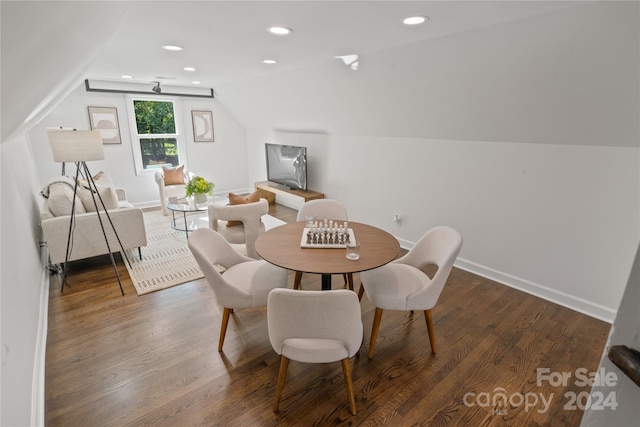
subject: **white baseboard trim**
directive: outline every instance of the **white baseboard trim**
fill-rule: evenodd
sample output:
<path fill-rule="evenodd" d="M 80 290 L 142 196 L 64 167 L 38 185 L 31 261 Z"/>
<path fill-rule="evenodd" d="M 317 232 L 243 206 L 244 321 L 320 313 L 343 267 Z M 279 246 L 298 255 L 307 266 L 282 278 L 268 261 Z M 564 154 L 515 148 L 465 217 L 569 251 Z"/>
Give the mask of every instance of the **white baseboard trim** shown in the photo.
<path fill-rule="evenodd" d="M 32 382 L 31 415 L 31 421 L 30 425 L 38 427 L 45 425 L 45 378 L 46 348 L 48 324 L 49 280 L 50 274 L 48 268 L 48 249 L 45 243 L 40 244 L 41 249 L 40 253 L 41 259 L 41 287 L 38 325 Z"/>
<path fill-rule="evenodd" d="M 304 200 L 301 199 L 295 196 L 287 197 L 289 196 L 277 194 L 276 197 L 276 203 L 283 205 L 292 209 L 299 210 Z"/>
<path fill-rule="evenodd" d="M 602 320 L 608 323 L 612 324 L 615 319 L 616 311 L 604 306 L 532 282 L 503 272 L 498 271 L 458 257 L 454 265 L 459 268 L 513 288 L 544 299 L 597 319 Z M 396 237 L 399 241 L 402 248 L 409 250 L 414 246 L 414 242 L 412 242 Z"/>
<path fill-rule="evenodd" d="M 160 208 L 160 204 L 159 200 L 157 201 L 150 201 L 146 202 L 134 203 L 134 207 L 142 209 L 151 208 Z"/>
<path fill-rule="evenodd" d="M 399 241 L 400 245 L 401 248 L 404 249 L 409 250 L 414 247 L 415 243 L 398 237 L 397 236 L 393 236 Z"/>
<path fill-rule="evenodd" d="M 456 267 L 522 291 L 560 305 L 589 316 L 612 324 L 615 319 L 616 311 L 604 306 L 549 288 L 509 274 L 492 269 L 464 259 L 458 258 L 455 264 Z"/>

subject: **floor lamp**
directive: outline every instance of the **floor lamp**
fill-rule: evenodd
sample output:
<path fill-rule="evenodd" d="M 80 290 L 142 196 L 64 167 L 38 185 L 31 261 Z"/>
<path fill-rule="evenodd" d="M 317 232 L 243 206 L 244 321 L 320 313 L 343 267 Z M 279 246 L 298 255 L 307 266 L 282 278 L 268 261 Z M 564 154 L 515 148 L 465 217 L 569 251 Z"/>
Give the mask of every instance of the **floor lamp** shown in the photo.
<path fill-rule="evenodd" d="M 49 130 L 48 137 L 55 161 L 63 164 L 63 169 L 66 162 L 75 163 L 76 167 L 68 236 L 65 260 L 62 272 L 62 281 L 61 292 L 63 291 L 66 280 L 69 260 L 73 245 L 73 236 L 75 217 L 75 206 L 77 202 L 77 195 L 78 181 L 81 174 L 85 177 L 96 209 L 96 213 L 105 241 L 107 248 L 118 282 L 122 295 L 124 295 L 122 284 L 105 230 L 101 214 L 102 210 L 109 222 L 120 246 L 121 252 L 127 263 L 131 266 L 115 228 L 87 165 L 86 161 L 103 160 L 104 156 L 103 142 L 99 131 L 55 130 Z M 98 199 L 101 205 L 102 209 L 98 208 Z"/>

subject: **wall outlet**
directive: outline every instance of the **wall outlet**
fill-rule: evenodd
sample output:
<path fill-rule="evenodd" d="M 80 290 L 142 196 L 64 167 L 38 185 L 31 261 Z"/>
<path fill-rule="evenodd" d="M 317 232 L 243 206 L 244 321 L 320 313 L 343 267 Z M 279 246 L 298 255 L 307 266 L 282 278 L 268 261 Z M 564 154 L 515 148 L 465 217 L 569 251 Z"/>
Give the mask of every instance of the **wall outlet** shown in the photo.
<path fill-rule="evenodd" d="M 393 219 L 393 220 L 397 227 L 401 225 L 401 216 L 398 214 L 394 214 Z"/>

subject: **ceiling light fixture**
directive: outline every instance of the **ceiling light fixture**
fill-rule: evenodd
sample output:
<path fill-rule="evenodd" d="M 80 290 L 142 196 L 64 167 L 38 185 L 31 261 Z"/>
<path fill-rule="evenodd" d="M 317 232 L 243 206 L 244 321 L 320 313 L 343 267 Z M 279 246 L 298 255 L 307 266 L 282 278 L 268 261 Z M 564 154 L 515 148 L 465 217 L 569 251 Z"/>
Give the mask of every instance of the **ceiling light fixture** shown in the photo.
<path fill-rule="evenodd" d="M 262 62 L 265 64 L 276 64 L 277 62 L 277 60 L 271 59 L 264 59 Z"/>
<path fill-rule="evenodd" d="M 418 25 L 423 23 L 429 20 L 429 16 L 414 16 L 410 17 L 404 18 L 402 22 L 406 25 Z"/>
<path fill-rule="evenodd" d="M 272 33 L 272 34 L 281 35 L 287 35 L 291 33 L 292 33 L 292 29 L 291 29 L 287 27 L 277 26 L 273 26 L 268 28 L 268 31 Z"/>
<path fill-rule="evenodd" d="M 126 79 L 131 79 L 134 78 L 130 75 L 122 75 L 121 78 Z"/>
<path fill-rule="evenodd" d="M 201 82 L 199 81 L 192 81 L 192 84 L 201 84 Z"/>
<path fill-rule="evenodd" d="M 174 45 L 161 45 L 162 49 L 172 51 L 182 51 L 184 48 L 180 46 Z"/>
<path fill-rule="evenodd" d="M 87 92 L 119 93 L 150 94 L 161 94 L 165 96 L 195 97 L 204 98 L 214 98 L 214 89 L 195 85 L 200 82 L 187 85 L 173 85 L 164 78 L 159 77 L 155 77 L 155 81 L 149 81 L 139 82 L 128 80 L 85 80 L 85 87 Z"/>
<path fill-rule="evenodd" d="M 184 67 L 183 70 L 186 71 L 196 71 L 196 68 L 192 67 Z"/>
<path fill-rule="evenodd" d="M 333 58 L 337 59 L 341 59 L 344 63 L 344 64 L 352 69 L 352 70 L 357 71 L 359 66 L 359 55 L 357 54 L 352 54 L 350 55 L 336 56 Z"/>

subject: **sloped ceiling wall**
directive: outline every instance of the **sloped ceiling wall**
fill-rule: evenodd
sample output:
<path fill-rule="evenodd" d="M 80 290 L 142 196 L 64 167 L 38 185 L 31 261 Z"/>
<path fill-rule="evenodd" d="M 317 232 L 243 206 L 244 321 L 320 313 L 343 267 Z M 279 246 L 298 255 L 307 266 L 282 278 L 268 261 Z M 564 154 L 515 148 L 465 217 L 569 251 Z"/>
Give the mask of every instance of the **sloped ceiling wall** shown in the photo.
<path fill-rule="evenodd" d="M 2 142 L 9 140 L 12 136 L 22 134 L 44 116 L 70 93 L 84 77 L 84 72 L 115 31 L 127 8 L 127 2 L 73 2 L 73 7 L 65 7 L 62 12 L 59 2 L 36 1 L 32 2 L 2 1 L 0 5 L 1 25 L 1 83 L 2 89 L 1 130 Z"/>
<path fill-rule="evenodd" d="M 248 128 L 272 128 L 286 130 L 318 131 L 337 134 L 598 145 L 636 146 L 640 136 L 637 126 L 629 126 L 640 113 L 638 98 L 638 2 L 600 1 L 582 4 L 503 24 L 379 51 L 361 52 L 360 71 L 354 72 L 335 60 L 312 66 L 215 87 L 221 101 Z M 22 2 L 4 1 L 0 3 L 2 18 L 2 141 L 34 118 L 41 117 L 84 78 L 83 72 L 118 28 L 130 7 L 130 2 L 75 2 L 61 13 L 58 2 Z M 624 137 L 610 141 L 611 129 L 628 129 Z M 16 20 L 9 17 L 24 14 L 26 8 L 29 20 Z"/>
<path fill-rule="evenodd" d="M 361 53 L 360 71 L 352 71 L 337 60 L 305 68 L 217 87 L 220 101 L 248 128 L 369 136 L 380 136 L 615 146 L 637 146 L 640 136 L 636 118 L 640 115 L 638 2 L 594 2 L 486 28 L 389 49 Z"/>

